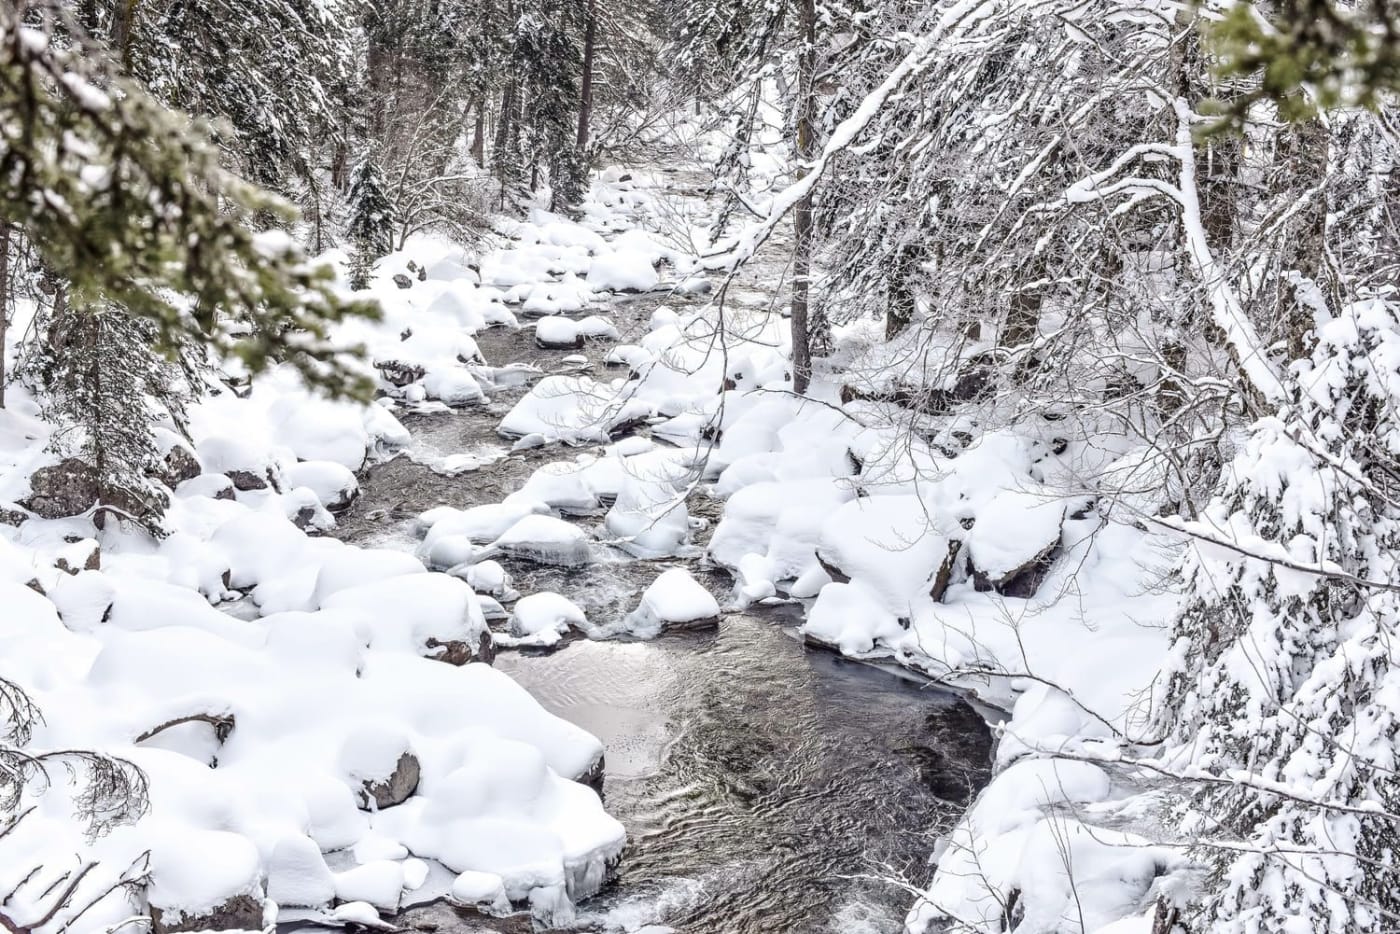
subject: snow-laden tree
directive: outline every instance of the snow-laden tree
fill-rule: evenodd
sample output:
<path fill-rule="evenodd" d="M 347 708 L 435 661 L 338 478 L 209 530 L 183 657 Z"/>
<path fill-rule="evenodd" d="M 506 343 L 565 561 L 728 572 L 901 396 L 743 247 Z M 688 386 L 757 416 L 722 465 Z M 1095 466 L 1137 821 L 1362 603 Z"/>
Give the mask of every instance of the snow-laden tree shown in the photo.
<path fill-rule="evenodd" d="M 93 471 L 97 495 L 94 521 L 101 527 L 110 514 L 131 521 L 155 536 L 163 535 L 162 519 L 168 503 L 167 491 L 158 479 L 163 458 L 151 427 L 162 416 L 180 428 L 201 367 L 194 348 L 176 362 L 157 350 L 157 333 L 153 322 L 136 318 L 110 303 L 78 304 L 60 288 L 53 307 L 41 315 L 37 324 L 42 336 L 23 357 L 21 375 L 38 390 L 48 419 L 57 426 L 51 445 L 57 454 L 77 457 Z"/>
<path fill-rule="evenodd" d="M 140 80 L 163 102 L 193 114 L 218 120 L 233 133 L 220 141 L 237 172 L 272 190 L 285 190 L 292 176 L 304 177 L 312 171 L 313 150 L 342 129 L 342 104 L 331 93 L 345 88 L 352 59 L 349 27 L 353 20 L 347 7 L 338 0 L 167 0 L 151 3 L 133 3 L 128 0 L 89 0 L 81 5 L 80 20 L 89 34 L 103 42 L 131 75 Z"/>
<path fill-rule="evenodd" d="M 1295 931 L 1393 932 L 1399 920 L 1400 781 L 1396 778 L 1400 707 L 1400 665 L 1395 642 L 1400 615 L 1400 421 L 1400 309 L 1392 302 L 1374 299 L 1354 302 L 1317 329 L 1312 354 L 1289 368 L 1285 404 L 1253 425 L 1222 477 L 1218 493 L 1201 516 L 1183 526 L 1196 540 L 1185 570 L 1187 601 L 1177 625 L 1166 718 L 1176 748 L 1167 759 L 1199 789 L 1190 808 L 1198 858 L 1212 869 L 1199 903 L 1180 906 L 1182 922 L 1193 932 Z"/>
<path fill-rule="evenodd" d="M 387 194 L 377 161 L 372 153 L 366 152 L 357 163 L 351 177 L 347 234 L 351 244 L 351 287 L 358 289 L 367 288 L 373 262 L 393 251 L 396 220 L 394 207 Z"/>
<path fill-rule="evenodd" d="M 64 282 L 76 307 L 101 300 L 153 325 L 157 345 L 169 351 L 191 343 L 240 359 L 255 373 L 280 360 L 293 364 L 311 385 L 338 393 L 367 394 L 370 382 L 329 337 L 329 325 L 352 315 L 375 315 L 374 305 L 342 300 L 331 285 L 332 269 L 311 265 L 289 237 L 280 232 L 257 233 L 249 224 L 254 214 L 291 219 L 290 206 L 229 172 L 201 126 L 161 104 L 136 83 L 120 76 L 100 51 L 81 44 L 62 44 L 52 33 L 22 25 L 11 6 L 0 7 L 0 108 L 8 117 L 0 125 L 0 217 L 31 243 L 51 276 Z"/>

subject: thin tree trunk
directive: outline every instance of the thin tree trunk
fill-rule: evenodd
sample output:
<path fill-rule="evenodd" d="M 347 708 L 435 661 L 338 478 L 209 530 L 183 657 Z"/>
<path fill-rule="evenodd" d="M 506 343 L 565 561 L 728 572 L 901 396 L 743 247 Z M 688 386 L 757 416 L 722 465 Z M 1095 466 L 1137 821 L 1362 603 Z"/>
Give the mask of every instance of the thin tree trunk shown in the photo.
<path fill-rule="evenodd" d="M 11 232 L 9 224 L 0 225 L 0 409 L 4 409 L 6 380 L 5 357 L 5 349 L 11 310 Z"/>
<path fill-rule="evenodd" d="M 581 158 L 586 153 L 589 142 L 591 117 L 593 104 L 593 73 L 595 53 L 597 20 L 596 0 L 587 0 L 585 29 L 580 90 L 580 102 L 576 145 Z"/>
<path fill-rule="evenodd" d="M 485 167 L 485 144 L 487 99 L 484 93 L 476 103 L 476 115 L 474 124 L 473 137 L 471 145 L 471 155 L 479 167 Z"/>
<path fill-rule="evenodd" d="M 117 54 L 117 58 L 124 70 L 128 70 L 131 64 L 130 57 L 134 24 L 140 0 L 119 0 L 114 6 L 112 28 L 112 44 Z"/>
<path fill-rule="evenodd" d="M 810 278 L 813 243 L 812 194 L 810 188 L 800 199 L 794 209 L 793 293 L 791 307 L 791 330 L 794 392 L 805 394 L 811 382 L 813 348 L 824 339 L 817 331 L 810 303 Z M 815 37 L 816 23 L 815 0 L 801 0 L 799 31 L 802 44 L 798 60 L 798 107 L 796 123 L 796 156 L 800 164 L 796 174 L 799 181 L 811 171 L 808 165 L 814 154 L 814 111 Z"/>

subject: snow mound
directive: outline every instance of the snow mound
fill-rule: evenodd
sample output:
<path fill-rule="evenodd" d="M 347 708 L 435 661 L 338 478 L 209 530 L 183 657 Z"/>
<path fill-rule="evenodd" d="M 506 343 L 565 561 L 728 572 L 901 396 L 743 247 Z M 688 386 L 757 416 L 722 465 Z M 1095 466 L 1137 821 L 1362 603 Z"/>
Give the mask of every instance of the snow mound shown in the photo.
<path fill-rule="evenodd" d="M 658 635 L 664 628 L 675 627 L 687 628 L 717 623 L 720 611 L 717 600 L 685 568 L 674 568 L 664 572 L 656 578 L 643 594 L 640 604 L 626 619 L 627 627 L 636 635 L 644 638 Z"/>

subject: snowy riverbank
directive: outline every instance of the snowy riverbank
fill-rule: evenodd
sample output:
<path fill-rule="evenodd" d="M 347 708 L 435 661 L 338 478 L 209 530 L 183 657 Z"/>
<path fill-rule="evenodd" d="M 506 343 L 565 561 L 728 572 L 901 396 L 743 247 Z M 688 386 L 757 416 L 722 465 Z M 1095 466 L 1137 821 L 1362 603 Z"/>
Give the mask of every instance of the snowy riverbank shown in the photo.
<path fill-rule="evenodd" d="M 894 660 L 1013 710 L 998 755 L 999 774 L 940 852 L 938 873 L 909 918 L 911 931 L 948 916 L 972 930 L 996 930 L 1009 904 L 1057 918 L 1075 893 L 1097 928 L 1138 912 L 1164 856 L 1089 826 L 1126 792 L 1099 764 L 1041 760 L 1040 751 L 1103 759 L 1138 730 L 1174 600 L 1154 587 L 1172 545 L 1101 509 L 1082 480 L 1132 487 L 1144 469 L 1131 446 L 1037 415 L 985 433 L 958 415 L 911 426 L 896 405 L 867 401 L 913 351 L 881 344 L 860 325 L 841 335 L 842 383 L 820 380 L 806 400 L 788 392 L 786 323 L 771 310 L 780 270 L 756 264 L 720 307 L 667 308 L 661 293 L 644 331 L 627 331 L 604 355 L 612 367 L 548 374 L 484 359 L 474 338 L 489 327 L 535 326 L 538 342 L 554 347 L 616 334 L 605 317 L 574 326 L 614 289 L 700 291 L 705 278 L 685 242 L 700 242 L 708 205 L 661 195 L 662 175 L 610 172 L 596 185 L 581 224 L 537 212 L 479 258 L 427 239 L 382 262 L 373 285 L 386 319 L 345 332 L 368 347 L 386 398 L 368 407 L 314 400 L 284 373 L 259 381 L 246 397 L 226 390 L 193 408 L 189 448 L 171 434 L 169 536 L 158 542 L 83 518 L 42 519 L 18 511 L 0 533 L 7 612 L 0 624 L 0 674 L 24 685 L 47 717 L 32 739 L 36 748 L 94 748 L 135 761 L 151 779 L 151 814 L 90 843 L 54 794 L 0 842 L 8 875 L 96 861 L 73 905 L 107 890 L 122 872 L 149 872 L 149 903 L 169 930 L 215 910 L 242 928 L 299 915 L 359 923 L 424 896 L 430 859 L 452 871 L 445 885 L 456 901 L 502 911 L 510 900 L 560 924 L 599 886 L 625 843 L 623 830 L 580 779 L 594 771 L 603 747 L 485 664 L 495 644 L 553 645 L 572 627 L 596 638 L 712 619 L 720 608 L 682 572 L 667 572 L 631 618 L 593 621 L 557 594 L 530 594 L 515 604 L 497 558 L 585 564 L 604 546 L 646 558 L 700 556 L 709 505 L 724 504 L 703 554 L 736 576 L 731 606 L 801 599 L 806 638 L 857 658 Z M 356 490 L 355 472 L 408 442 L 395 413 L 477 403 L 525 381 L 533 385 L 499 425 L 521 447 L 582 443 L 591 449 L 549 461 L 501 503 L 424 513 L 421 558 L 318 537 Z M 0 501 L 34 504 L 36 472 L 57 462 L 33 403 L 12 387 L 0 455 Z M 82 918 L 103 925 L 134 908 L 115 892 Z M 597 516 L 592 535 L 560 517 Z"/>

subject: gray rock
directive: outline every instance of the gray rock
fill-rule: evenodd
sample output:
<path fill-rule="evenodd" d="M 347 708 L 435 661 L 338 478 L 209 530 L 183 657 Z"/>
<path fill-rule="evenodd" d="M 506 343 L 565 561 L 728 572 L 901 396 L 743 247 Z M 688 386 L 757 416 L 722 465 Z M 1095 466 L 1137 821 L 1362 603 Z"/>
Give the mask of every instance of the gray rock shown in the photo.
<path fill-rule="evenodd" d="M 0 506 L 0 524 L 16 527 L 31 518 L 30 514 L 25 510 L 17 505 L 4 504 Z"/>
<path fill-rule="evenodd" d="M 367 809 L 371 800 L 380 810 L 401 804 L 409 798 L 416 790 L 420 781 L 421 769 L 419 761 L 411 752 L 406 751 L 401 754 L 393 771 L 387 778 L 376 782 L 365 781 L 360 795 L 361 807 Z"/>
<path fill-rule="evenodd" d="M 375 366 L 385 380 L 396 387 L 403 387 L 422 379 L 425 374 L 425 369 L 421 366 L 393 360 L 376 361 Z"/>
<path fill-rule="evenodd" d="M 263 476 L 248 470 L 239 469 L 227 471 L 225 475 L 230 479 L 235 490 L 242 492 L 247 492 L 267 489 L 271 487 L 275 489 L 275 484 L 270 470 Z"/>
<path fill-rule="evenodd" d="M 202 468 L 193 450 L 183 444 L 176 444 L 166 454 L 159 468 L 155 473 L 156 477 L 172 489 L 182 482 L 195 478 L 201 474 Z"/>
<path fill-rule="evenodd" d="M 395 284 L 399 289 L 407 289 L 412 286 L 413 281 L 408 275 L 401 273 L 397 273 L 392 277 Z"/>
<path fill-rule="evenodd" d="M 174 934 L 178 932 L 217 931 L 231 930 L 256 931 L 263 928 L 264 907 L 262 902 L 250 895 L 243 894 L 233 897 L 205 914 L 194 915 L 175 913 L 169 915 L 158 906 L 151 906 L 152 934 Z"/>
<path fill-rule="evenodd" d="M 1060 543 L 1058 537 L 1020 566 L 998 577 L 993 577 L 975 567 L 970 568 L 975 589 L 980 592 L 995 591 L 1004 596 L 1027 599 L 1034 596 L 1045 579 L 1060 551 Z"/>
<path fill-rule="evenodd" d="M 57 464 L 39 468 L 30 477 L 31 495 L 19 504 L 42 518 L 53 519 L 77 515 L 86 511 L 98 501 L 100 487 L 96 470 L 77 458 L 67 458 Z"/>

